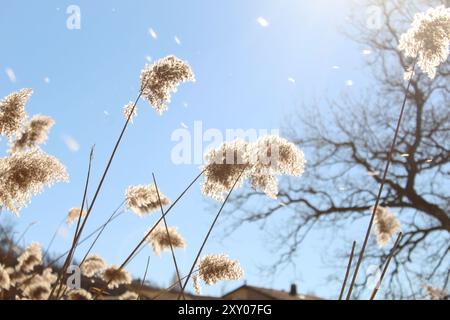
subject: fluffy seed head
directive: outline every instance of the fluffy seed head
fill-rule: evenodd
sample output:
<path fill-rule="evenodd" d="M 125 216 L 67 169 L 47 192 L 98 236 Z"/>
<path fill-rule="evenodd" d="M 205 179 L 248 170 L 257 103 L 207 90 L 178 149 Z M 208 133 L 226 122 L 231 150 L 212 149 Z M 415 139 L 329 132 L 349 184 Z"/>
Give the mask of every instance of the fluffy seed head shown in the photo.
<path fill-rule="evenodd" d="M 81 288 L 79 289 L 71 290 L 67 295 L 68 300 L 91 300 L 92 298 L 92 297 L 91 293 Z"/>
<path fill-rule="evenodd" d="M 128 272 L 123 269 L 119 269 L 119 267 L 114 265 L 108 268 L 103 272 L 102 277 L 105 282 L 109 283 L 108 286 L 109 289 L 113 289 L 118 287 L 122 284 L 130 284 L 132 279 Z"/>
<path fill-rule="evenodd" d="M 150 234 L 147 238 L 147 242 L 151 245 L 155 254 L 158 255 L 165 250 L 170 250 L 170 245 L 172 245 L 172 248 L 183 248 L 186 246 L 185 241 L 181 235 L 180 235 L 175 227 L 168 227 L 166 231 L 164 223 L 159 223 L 156 227 Z"/>
<path fill-rule="evenodd" d="M 17 92 L 14 92 L 7 96 L 2 100 L 0 102 L 0 135 L 6 135 L 9 139 L 18 132 L 27 116 L 25 110 L 25 106 L 33 92 L 31 89 L 23 89 Z"/>
<path fill-rule="evenodd" d="M 249 156 L 249 144 L 241 140 L 236 140 L 229 142 L 225 142 L 217 148 L 209 151 L 205 154 L 205 164 L 203 168 L 204 172 L 203 174 L 205 178 L 201 188 L 203 194 L 219 201 L 223 200 L 225 194 L 229 192 L 237 179 L 236 188 L 240 187 L 248 176 L 251 166 Z"/>
<path fill-rule="evenodd" d="M 32 148 L 44 143 L 45 143 L 48 137 L 48 133 L 51 128 L 54 124 L 54 120 L 50 117 L 41 115 L 35 115 L 31 120 L 24 128 L 18 138 L 14 142 L 11 147 L 10 153 L 18 152 L 27 148 Z"/>
<path fill-rule="evenodd" d="M 425 291 L 427 298 L 431 300 L 443 300 L 448 296 L 447 292 L 444 291 L 434 287 L 428 284 L 426 284 L 422 285 L 422 287 Z"/>
<path fill-rule="evenodd" d="M 86 258 L 84 262 L 81 266 L 81 271 L 83 275 L 90 278 L 106 269 L 107 265 L 106 263 L 100 256 L 96 255 L 91 255 Z"/>
<path fill-rule="evenodd" d="M 170 201 L 166 196 L 162 194 L 160 190 L 157 191 L 157 190 L 154 184 L 144 185 L 131 186 L 126 190 L 125 194 L 126 206 L 132 211 L 139 216 L 144 216 L 144 215 L 155 211 L 160 209 L 158 194 L 157 192 L 159 191 L 159 195 L 161 202 L 162 206 L 168 205 Z"/>
<path fill-rule="evenodd" d="M 196 294 L 199 295 L 201 294 L 201 288 L 198 274 L 197 273 L 192 276 L 193 284 L 194 289 Z"/>
<path fill-rule="evenodd" d="M 38 283 L 34 283 L 27 286 L 23 289 L 23 296 L 29 299 L 34 300 L 44 300 L 48 298 L 51 291 L 51 290 L 50 286 L 48 282 L 36 282 Z"/>
<path fill-rule="evenodd" d="M 9 290 L 11 283 L 9 275 L 6 269 L 3 264 L 0 264 L 0 292 L 3 290 Z"/>
<path fill-rule="evenodd" d="M 126 120 L 130 117 L 130 121 L 132 124 L 136 115 L 137 117 L 137 105 L 135 108 L 133 102 L 130 102 L 124 106 L 123 109 L 123 113 Z M 134 111 L 133 109 L 134 106 Z M 131 113 L 131 118 L 130 116 Z"/>
<path fill-rule="evenodd" d="M 389 208 L 378 206 L 375 213 L 374 224 L 375 224 L 374 228 L 374 232 L 376 236 L 378 245 L 382 247 L 388 244 L 393 236 L 400 228 L 400 223 L 396 216 L 387 209 Z"/>
<path fill-rule="evenodd" d="M 195 77 L 191 68 L 187 62 L 183 61 L 172 55 L 160 59 L 151 65 L 147 65 L 141 72 L 141 88 L 143 97 L 148 100 L 158 113 L 161 114 L 167 110 L 167 104 L 170 103 L 171 93 L 176 91 L 179 84 L 183 82 L 191 81 L 195 81 Z"/>
<path fill-rule="evenodd" d="M 78 220 L 80 216 L 80 212 L 81 208 L 71 208 L 68 213 L 68 215 L 66 219 L 66 223 L 69 225 Z M 85 217 L 87 215 L 87 211 L 83 210 L 81 214 L 81 218 Z"/>
<path fill-rule="evenodd" d="M 203 194 L 220 201 L 224 200 L 224 195 L 229 192 L 237 179 L 236 187 L 240 187 L 246 179 L 249 179 L 254 189 L 263 191 L 267 195 L 272 198 L 276 198 L 278 193 L 278 175 L 286 175 L 299 176 L 303 174 L 306 161 L 305 161 L 303 152 L 293 144 L 284 139 L 274 135 L 269 135 L 261 138 L 255 142 L 249 143 L 239 140 L 224 143 L 216 149 L 209 151 L 205 156 L 204 174 L 205 178 L 202 188 Z"/>
<path fill-rule="evenodd" d="M 0 158 L 0 205 L 5 207 L 15 213 L 28 204 L 32 197 L 40 193 L 45 186 L 50 186 L 59 181 L 68 181 L 68 177 L 66 169 L 58 159 L 36 149 L 23 152 L 15 153 L 5 158 Z"/>
<path fill-rule="evenodd" d="M 16 270 L 19 271 L 27 273 L 32 271 L 33 270 L 35 266 L 40 265 L 42 262 L 42 256 L 41 247 L 39 243 L 35 242 L 28 246 L 25 250 L 17 259 L 17 261 Z"/>
<path fill-rule="evenodd" d="M 406 56 L 414 58 L 417 56 L 417 63 L 421 70 L 426 73 L 432 80 L 435 76 L 437 67 L 442 63 L 446 61 L 449 53 L 450 33 L 450 9 L 443 6 L 428 9 L 427 12 L 417 13 L 409 30 L 401 36 L 398 48 L 404 52 Z"/>
<path fill-rule="evenodd" d="M 205 256 L 201 258 L 198 264 L 199 271 L 198 274 L 199 278 L 203 280 L 206 284 L 210 285 L 214 284 L 219 281 L 224 280 L 238 280 L 243 277 L 244 273 L 238 261 L 229 259 L 228 255 L 222 254 L 211 254 Z"/>
<path fill-rule="evenodd" d="M 305 161 L 303 151 L 298 148 L 292 143 L 276 135 L 268 135 L 261 138 L 257 141 L 252 149 L 256 155 L 256 167 L 260 167 L 262 171 L 267 170 L 272 170 L 275 174 L 282 175 L 282 174 L 296 176 L 300 176 L 304 173 Z"/>
<path fill-rule="evenodd" d="M 45 268 L 42 273 L 42 278 L 50 284 L 51 284 L 55 283 L 57 279 L 57 275 L 55 274 L 51 268 Z"/>
<path fill-rule="evenodd" d="M 6 270 L 9 276 L 10 281 L 10 285 L 14 287 L 19 287 L 27 277 L 23 272 L 14 268 L 10 267 L 9 266 Z"/>
<path fill-rule="evenodd" d="M 134 292 L 130 291 L 126 291 L 126 292 L 119 296 L 119 300 L 137 300 L 138 296 L 138 294 Z"/>

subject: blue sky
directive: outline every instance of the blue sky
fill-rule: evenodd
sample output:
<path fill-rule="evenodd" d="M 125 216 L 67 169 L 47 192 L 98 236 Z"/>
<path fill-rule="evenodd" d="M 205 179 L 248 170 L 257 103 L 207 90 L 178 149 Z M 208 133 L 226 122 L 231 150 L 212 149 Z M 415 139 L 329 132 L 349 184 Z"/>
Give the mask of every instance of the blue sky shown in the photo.
<path fill-rule="evenodd" d="M 2 0 L 0 15 L 0 97 L 24 87 L 33 87 L 34 93 L 27 107 L 28 114 L 43 114 L 52 116 L 56 121 L 44 150 L 58 157 L 67 167 L 71 177 L 70 184 L 58 184 L 37 197 L 17 218 L 7 213 L 20 231 L 33 221 L 38 221 L 26 235 L 25 242 L 40 241 L 45 246 L 70 207 L 80 206 L 90 145 L 96 144 L 93 181 L 97 181 L 123 123 L 122 106 L 137 96 L 140 71 L 151 56 L 152 61 L 172 53 L 189 62 L 196 74 L 197 82 L 182 85 L 172 99 L 168 112 L 159 117 L 146 102 L 140 102 L 137 117 L 127 131 L 89 222 L 87 232 L 102 223 L 122 200 L 125 188 L 130 185 L 151 183 L 151 172 L 156 174 L 161 191 L 173 199 L 198 172 L 198 165 L 173 165 L 170 155 L 175 143 L 171 139 L 172 132 L 185 125 L 191 131 L 195 121 L 202 121 L 203 128 L 232 129 L 236 128 L 277 129 L 291 112 L 299 112 L 302 104 L 347 93 L 351 94 L 364 87 L 365 70 L 363 48 L 354 44 L 338 31 L 346 27 L 351 7 L 351 0 L 330 0 L 302 1 L 298 0 L 156 1 L 14 1 Z M 324 230 L 313 231 L 298 255 L 297 267 L 287 269 L 272 279 L 264 279 L 259 275 L 257 266 L 272 261 L 274 256 L 267 248 L 265 235 L 256 225 L 244 226 L 224 240 L 220 224 L 205 248 L 205 253 L 225 252 L 239 260 L 246 271 L 246 281 L 250 284 L 288 290 L 290 282 L 297 282 L 302 293 L 312 292 L 325 297 L 334 298 L 338 288 L 326 280 L 332 271 L 325 267 L 322 251 L 332 243 L 333 236 L 324 237 Z M 169 224 L 177 226 L 188 242 L 187 249 L 176 252 L 181 269 L 187 272 L 213 216 L 211 208 L 201 195 L 198 183 L 168 217 Z M 158 217 L 157 213 L 142 219 L 128 212 L 112 224 L 93 250 L 112 264 L 120 263 Z M 127 268 L 137 278 L 143 273 L 147 256 L 151 255 L 149 279 L 163 286 L 168 285 L 173 274 L 172 260 L 168 252 L 157 258 L 147 249 Z M 77 4 L 81 10 L 81 30 L 66 29 L 66 7 Z M 61 231 L 51 251 L 62 252 L 68 248 L 73 227 Z M 239 281 L 204 288 L 204 294 L 216 294 L 233 289 L 243 282 Z M 263 16 L 269 24 L 264 27 L 256 20 Z M 7 144 L 4 139 L 0 143 L 0 149 L 3 155 Z M 152 38 L 149 33 L 150 27 L 157 33 L 157 39 Z M 78 251 L 78 257 L 84 253 L 84 247 Z M 72 148 L 67 147 L 67 140 L 72 141 Z M 361 231 L 352 237 L 363 236 Z"/>

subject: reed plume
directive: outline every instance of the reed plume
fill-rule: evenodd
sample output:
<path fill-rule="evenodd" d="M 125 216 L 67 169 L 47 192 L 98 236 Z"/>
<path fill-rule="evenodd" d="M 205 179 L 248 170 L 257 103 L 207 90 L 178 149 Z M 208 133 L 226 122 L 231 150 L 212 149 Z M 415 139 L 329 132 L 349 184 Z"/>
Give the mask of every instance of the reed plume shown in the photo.
<path fill-rule="evenodd" d="M 134 104 L 133 102 L 130 102 L 123 107 L 123 112 L 125 119 L 130 119 L 129 122 L 133 123 L 134 118 L 137 116 L 137 108 Z"/>
<path fill-rule="evenodd" d="M 81 271 L 83 275 L 89 278 L 90 278 L 99 273 L 103 271 L 107 268 L 107 264 L 106 263 L 100 256 L 96 255 L 89 255 L 84 261 L 81 266 Z"/>
<path fill-rule="evenodd" d="M 113 289 L 118 287 L 123 284 L 130 284 L 132 279 L 129 273 L 123 269 L 122 269 L 117 266 L 112 266 L 104 270 L 104 271 L 102 275 L 103 280 L 107 283 L 108 283 L 108 287 L 109 289 Z"/>
<path fill-rule="evenodd" d="M 76 289 L 72 290 L 67 293 L 67 299 L 70 300 L 91 300 L 92 298 L 92 294 L 89 292 L 81 288 L 80 289 Z"/>
<path fill-rule="evenodd" d="M 10 277 L 4 265 L 2 264 L 0 264 L 0 292 L 3 290 L 9 290 L 9 289 L 11 285 Z"/>
<path fill-rule="evenodd" d="M 0 158 L 0 206 L 4 206 L 18 215 L 18 211 L 28 204 L 33 196 L 38 194 L 42 191 L 44 187 L 48 187 L 57 182 L 64 181 L 68 181 L 68 176 L 65 167 L 58 159 L 43 152 L 40 150 L 36 149 L 23 152 L 16 153 L 4 158 Z"/>
<path fill-rule="evenodd" d="M 25 110 L 25 106 L 33 92 L 32 90 L 27 88 L 10 94 L 0 101 L 0 135 L 4 135 L 9 138 L 11 138 L 18 133 L 23 123 L 27 117 Z"/>
<path fill-rule="evenodd" d="M 66 220 L 66 224 L 71 225 L 71 224 L 79 219 L 80 215 L 81 208 L 71 208 L 68 213 Z M 81 218 L 85 217 L 87 213 L 84 209 L 81 213 Z"/>
<path fill-rule="evenodd" d="M 162 251 L 171 249 L 171 245 L 174 249 L 177 248 L 185 248 L 186 244 L 184 238 L 180 235 L 175 227 L 168 227 L 167 231 L 163 223 L 160 222 L 154 230 L 150 234 L 147 238 L 148 243 L 152 246 L 153 250 L 156 255 L 159 255 Z"/>
<path fill-rule="evenodd" d="M 10 153 L 14 153 L 23 150 L 27 148 L 33 148 L 41 144 L 45 143 L 48 138 L 49 131 L 55 122 L 51 117 L 47 116 L 39 115 L 35 115 L 27 125 L 25 125 L 17 139 L 15 139 L 10 149 Z"/>
<path fill-rule="evenodd" d="M 443 6 L 429 9 L 425 12 L 416 13 L 410 29 L 401 36 L 398 48 L 405 53 L 406 57 L 417 58 L 417 64 L 424 73 L 427 73 L 430 79 L 434 78 L 436 74 L 436 68 L 442 63 L 446 61 L 449 54 L 450 32 L 450 9 Z"/>
<path fill-rule="evenodd" d="M 216 283 L 222 280 L 238 280 L 242 278 L 244 274 L 244 272 L 237 260 L 231 260 L 227 255 L 223 254 L 211 254 L 203 257 L 199 259 L 198 266 L 199 271 L 198 274 L 199 279 L 203 280 L 206 284 L 211 285 Z"/>
<path fill-rule="evenodd" d="M 377 242 L 380 247 L 387 245 L 391 240 L 392 236 L 395 235 L 400 228 L 400 223 L 396 216 L 387 208 L 380 206 L 378 206 L 375 212 L 374 225 L 374 232 L 376 236 Z"/>
<path fill-rule="evenodd" d="M 292 143 L 280 137 L 273 135 L 269 135 L 261 138 L 255 142 L 250 143 L 240 140 L 236 140 L 224 143 L 217 148 L 207 152 L 205 156 L 205 166 L 203 166 L 205 179 L 202 185 L 202 193 L 219 201 L 223 200 L 224 196 L 230 189 L 239 175 L 241 175 L 235 187 L 240 187 L 247 179 L 251 182 L 253 189 L 262 191 L 271 198 L 276 198 L 278 193 L 278 183 L 277 176 L 281 175 L 302 176 L 306 162 L 303 152 Z"/>
<path fill-rule="evenodd" d="M 172 55 L 160 59 L 151 65 L 147 65 L 141 72 L 141 91 L 144 98 L 149 101 L 154 108 L 160 115 L 168 109 L 167 106 L 171 99 L 171 93 L 176 91 L 179 84 L 188 81 L 195 81 L 195 76 L 190 66 L 187 62 L 183 61 Z"/>
<path fill-rule="evenodd" d="M 156 211 L 160 208 L 158 196 L 156 188 L 154 184 L 144 185 L 131 186 L 127 189 L 125 193 L 126 207 L 136 214 L 141 217 L 145 215 Z M 161 203 L 163 206 L 170 204 L 170 200 L 164 195 L 160 192 Z"/>
<path fill-rule="evenodd" d="M 17 261 L 16 270 L 24 272 L 31 272 L 36 266 L 41 264 L 42 262 L 42 255 L 40 243 L 34 242 L 24 250 L 24 251 L 17 259 Z"/>

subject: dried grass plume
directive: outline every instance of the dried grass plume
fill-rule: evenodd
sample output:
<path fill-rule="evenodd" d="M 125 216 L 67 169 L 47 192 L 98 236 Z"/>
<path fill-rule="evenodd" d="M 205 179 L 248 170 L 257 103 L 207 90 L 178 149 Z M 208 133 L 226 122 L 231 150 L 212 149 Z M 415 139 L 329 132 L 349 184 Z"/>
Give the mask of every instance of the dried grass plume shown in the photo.
<path fill-rule="evenodd" d="M 216 283 L 222 280 L 238 280 L 242 278 L 244 274 L 243 270 L 237 260 L 231 260 L 227 255 L 223 254 L 211 254 L 203 257 L 199 260 L 198 267 L 199 268 L 198 277 L 203 280 L 206 284 L 211 285 Z"/>
<path fill-rule="evenodd" d="M 172 55 L 160 59 L 151 65 L 147 65 L 141 72 L 141 89 L 143 97 L 148 100 L 158 113 L 161 114 L 167 110 L 167 104 L 170 103 L 171 93 L 176 91 L 179 84 L 183 82 L 191 81 L 195 81 L 195 76 L 190 66 L 187 62 L 183 61 Z"/>
<path fill-rule="evenodd" d="M 12 93 L 0 101 L 0 135 L 4 135 L 11 139 L 18 131 L 21 127 L 27 116 L 25 110 L 25 106 L 33 92 L 31 89 L 24 89 Z"/>
<path fill-rule="evenodd" d="M 33 271 L 34 268 L 42 263 L 42 255 L 41 246 L 38 242 L 34 242 L 26 248 L 22 254 L 17 258 L 16 270 L 27 273 Z"/>
<path fill-rule="evenodd" d="M 401 36 L 398 49 L 404 51 L 406 56 L 413 58 L 417 58 L 417 63 L 419 67 L 423 72 L 427 73 L 430 79 L 434 79 L 436 72 L 436 68 L 442 63 L 446 61 L 449 53 L 450 33 L 450 9 L 443 6 L 428 9 L 426 12 L 417 13 L 409 30 Z"/>
<path fill-rule="evenodd" d="M 249 144 L 242 140 L 229 141 L 222 144 L 217 148 L 209 151 L 204 155 L 205 163 L 203 170 L 204 181 L 202 184 L 201 189 L 203 194 L 219 201 L 223 200 L 226 193 L 228 193 L 236 181 L 236 188 L 240 187 L 248 176 L 251 166 L 249 156 Z"/>
<path fill-rule="evenodd" d="M 67 225 L 71 225 L 71 224 L 79 219 L 80 215 L 81 208 L 71 208 L 68 213 L 66 220 Z M 85 210 L 83 210 L 81 214 L 81 218 L 85 217 L 87 215 L 87 211 Z"/>
<path fill-rule="evenodd" d="M 132 279 L 129 273 L 123 269 L 119 270 L 119 266 L 112 266 L 104 270 L 104 271 L 102 275 L 103 280 L 108 283 L 108 287 L 109 289 L 113 289 L 118 287 L 123 284 L 130 284 L 132 280 Z"/>
<path fill-rule="evenodd" d="M 254 189 L 261 191 L 271 198 L 276 198 L 278 193 L 278 176 L 282 175 L 301 176 L 304 171 L 306 161 L 303 152 L 292 143 L 282 138 L 275 135 L 262 136 L 257 142 L 249 143 L 238 139 L 230 142 L 225 142 L 217 148 L 207 152 L 205 156 L 204 175 L 205 179 L 202 185 L 202 193 L 219 201 L 223 200 L 225 195 L 229 192 L 236 181 L 236 187 L 240 187 L 248 178 Z"/>
<path fill-rule="evenodd" d="M 81 288 L 79 289 L 75 289 L 70 291 L 67 295 L 68 300 L 91 300 L 92 298 L 92 294 L 89 292 Z"/>
<path fill-rule="evenodd" d="M 396 216 L 385 207 L 378 206 L 375 213 L 374 224 L 374 232 L 376 236 L 377 242 L 380 247 L 387 245 L 390 241 L 392 237 L 400 228 L 400 223 Z"/>
<path fill-rule="evenodd" d="M 160 209 L 159 200 L 157 190 L 154 184 L 144 185 L 131 186 L 126 190 L 125 195 L 126 207 L 139 216 L 143 216 L 146 214 L 148 214 Z M 167 197 L 158 190 L 162 206 L 168 205 L 170 201 Z"/>
<path fill-rule="evenodd" d="M 96 255 L 91 255 L 86 258 L 84 262 L 81 266 L 81 271 L 83 275 L 90 278 L 106 269 L 107 268 L 107 264 L 106 263 L 100 256 Z"/>
<path fill-rule="evenodd" d="M 33 196 L 38 194 L 42 191 L 44 187 L 48 187 L 57 182 L 64 181 L 68 181 L 68 177 L 66 169 L 60 161 L 56 158 L 36 149 L 28 151 L 16 153 L 4 158 L 0 158 L 0 206 L 4 206 L 14 213 L 18 213 L 20 209 L 27 205 Z"/>
<path fill-rule="evenodd" d="M 123 113 L 126 120 L 130 117 L 130 121 L 132 124 L 134 119 L 137 115 L 137 104 L 135 107 L 133 102 L 130 102 L 123 107 Z"/>
<path fill-rule="evenodd" d="M 173 249 L 180 248 L 185 248 L 186 244 L 184 238 L 180 235 L 175 227 L 168 227 L 166 231 L 164 223 L 159 223 L 156 227 L 150 234 L 146 240 L 152 247 L 155 254 L 158 255 L 165 250 L 170 250 L 170 246 L 171 244 Z"/>
<path fill-rule="evenodd" d="M 138 298 L 138 294 L 132 291 L 126 291 L 118 297 L 120 301 L 121 300 L 137 300 Z"/>
<path fill-rule="evenodd" d="M 6 269 L 3 264 L 0 264 L 0 292 L 3 290 L 9 290 L 11 283 L 9 275 Z"/>
<path fill-rule="evenodd" d="M 425 284 L 421 286 L 424 289 L 426 296 L 429 300 L 443 300 L 447 298 L 448 297 L 448 293 L 445 291 L 434 287 L 428 284 Z"/>
<path fill-rule="evenodd" d="M 48 138 L 48 133 L 51 128 L 54 124 L 54 120 L 50 117 L 41 115 L 35 115 L 31 120 L 24 128 L 18 137 L 11 146 L 10 153 L 18 152 L 27 148 L 32 148 L 44 143 L 45 143 Z"/>

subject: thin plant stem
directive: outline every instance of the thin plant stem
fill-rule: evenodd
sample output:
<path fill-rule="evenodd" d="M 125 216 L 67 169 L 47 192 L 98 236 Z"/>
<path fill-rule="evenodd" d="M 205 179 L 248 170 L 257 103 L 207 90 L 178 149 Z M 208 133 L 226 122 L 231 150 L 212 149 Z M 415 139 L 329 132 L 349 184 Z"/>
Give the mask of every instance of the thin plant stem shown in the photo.
<path fill-rule="evenodd" d="M 153 226 L 146 234 L 138 244 L 132 251 L 120 266 L 119 265 L 118 271 L 122 270 L 136 255 L 136 253 L 147 239 L 151 233 L 162 220 L 171 210 L 176 204 L 186 193 L 195 182 L 201 177 L 205 170 L 204 170 L 198 174 L 190 183 L 184 190 L 170 206 L 164 214 L 158 220 Z M 95 300 L 99 297 L 100 292 L 94 297 L 94 301 Z M 103 286 L 107 287 L 109 285 L 110 281 L 109 281 Z"/>
<path fill-rule="evenodd" d="M 374 300 L 378 292 L 385 275 L 391 260 L 394 255 L 395 251 L 396 251 L 400 241 L 402 237 L 402 233 L 400 232 L 398 236 L 392 249 L 391 250 L 387 260 L 381 273 L 380 278 L 372 292 L 370 299 L 370 300 Z"/>
<path fill-rule="evenodd" d="M 138 102 L 142 95 L 142 86 L 131 110 L 116 142 L 100 180 L 93 197 L 92 202 L 88 209 L 80 229 L 78 233 L 76 233 L 75 239 L 73 247 L 76 247 L 76 243 L 81 235 L 82 232 L 91 212 L 95 203 L 100 192 L 108 172 L 117 151 L 121 141 L 130 121 L 135 109 Z M 71 259 L 73 254 L 73 249 L 69 253 L 68 258 Z M 68 266 L 64 266 L 63 271 L 65 272 Z M 54 290 L 52 290 L 49 299 L 51 298 Z"/>
<path fill-rule="evenodd" d="M 139 243 L 121 265 L 121 268 L 125 267 L 131 260 L 132 256 L 134 259 L 134 255 L 138 249 L 139 249 L 156 227 L 171 210 L 175 205 L 195 182 L 200 178 L 204 171 L 202 171 L 188 186 L 178 197 L 163 215 L 153 226 L 147 233 Z"/>
<path fill-rule="evenodd" d="M 160 196 L 159 191 L 154 173 L 152 173 L 152 175 L 155 186 L 160 207 L 162 218 L 165 228 L 169 240 L 169 244 L 175 268 L 176 274 L 180 284 L 180 289 L 182 289 L 181 281 L 180 276 L 178 265 L 177 263 L 175 254 L 170 236 L 170 235 L 166 219 L 164 215 L 164 211 L 161 200 Z M 186 300 L 184 294 L 183 295 L 183 300 Z"/>
<path fill-rule="evenodd" d="M 206 235 L 193 263 L 190 270 L 179 295 L 178 296 L 177 300 L 179 300 L 182 294 L 183 296 L 184 292 L 184 291 L 189 281 L 193 271 L 196 265 L 204 247 L 212 231 L 212 230 L 216 223 L 223 209 L 231 194 L 240 178 L 246 169 L 244 168 L 240 173 L 227 195 L 213 221 Z"/>
<path fill-rule="evenodd" d="M 20 241 L 25 235 L 28 231 L 36 222 L 31 222 L 31 223 L 27 225 L 27 226 L 21 234 L 18 239 L 19 240 L 14 241 L 14 233 L 9 240 L 9 243 L 8 250 L 6 254 L 6 258 L 8 258 L 12 253 L 13 248 L 14 246 L 14 242 L 17 243 L 21 242 Z M 6 236 L 6 231 L 5 234 Z"/>
<path fill-rule="evenodd" d="M 106 227 L 116 214 L 122 207 L 125 202 L 125 199 L 113 212 L 106 222 L 101 228 L 99 232 L 87 251 L 84 256 L 82 260 L 79 265 L 79 267 L 81 267 L 89 254 L 98 240 L 99 238 L 102 234 Z M 125 211 L 121 211 L 119 214 L 123 213 Z"/>
<path fill-rule="evenodd" d="M 79 246 L 88 240 L 103 228 L 108 224 L 125 212 L 123 211 L 115 215 L 110 219 L 106 222 L 97 228 L 84 238 L 82 240 L 78 242 L 77 247 Z M 52 260 L 49 264 L 49 266 L 52 266 L 58 261 L 66 255 L 68 254 L 69 250 L 67 250 L 67 251 L 60 255 L 56 258 Z"/>
<path fill-rule="evenodd" d="M 150 256 L 148 256 L 148 257 L 145 270 L 143 278 L 141 282 L 140 289 L 136 300 L 140 300 L 140 296 L 143 289 L 144 283 L 145 283 L 148 269 L 150 260 Z"/>
<path fill-rule="evenodd" d="M 345 276 L 342 285 L 339 297 L 339 300 L 342 300 L 343 294 L 344 293 L 347 281 L 350 271 L 354 254 L 355 247 L 356 245 L 356 241 L 353 241 L 353 243 L 347 266 Z"/>
<path fill-rule="evenodd" d="M 66 272 L 68 267 L 71 262 L 75 248 L 78 238 L 78 233 L 82 216 L 83 211 L 86 199 L 89 185 L 91 169 L 93 156 L 94 147 L 91 147 L 89 158 L 88 168 L 84 188 L 83 197 L 76 228 L 74 235 L 73 241 L 68 254 L 64 262 L 63 266 L 60 270 L 56 281 L 49 295 L 48 301 L 52 299 L 56 288 L 58 289 L 56 296 L 59 294 L 62 286 L 62 282 L 61 281 L 64 277 L 65 272 Z"/>
<path fill-rule="evenodd" d="M 130 122 L 136 106 L 142 95 L 142 89 L 141 89 L 133 104 L 133 106 L 131 110 L 116 142 L 112 152 L 103 173 L 100 180 L 93 197 L 92 202 L 89 207 L 85 218 L 82 226 L 79 232 L 80 236 L 85 224 L 91 212 L 99 194 L 111 165 L 120 144 L 126 130 Z"/>
<path fill-rule="evenodd" d="M 181 282 L 177 280 L 177 281 L 173 283 L 168 287 L 162 291 L 154 297 L 149 300 L 154 300 L 168 292 L 178 285 Z M 181 281 L 187 278 L 189 276 L 187 275 L 185 276 L 184 276 L 180 279 Z M 201 270 L 199 269 L 195 269 L 197 270 L 194 270 L 193 274 Z"/>
<path fill-rule="evenodd" d="M 42 261 L 43 260 L 46 258 L 46 257 L 54 241 L 55 240 L 58 233 L 58 232 L 64 223 L 65 223 L 66 219 L 67 218 L 63 218 L 63 219 L 59 224 L 52 237 L 43 255 Z"/>
<path fill-rule="evenodd" d="M 16 241 L 16 243 L 19 243 L 24 237 L 31 227 L 37 223 L 38 222 L 34 221 L 30 223 L 27 226 Z"/>
<path fill-rule="evenodd" d="M 365 236 L 363 244 L 360 252 L 352 279 L 346 299 L 349 300 L 351 296 L 356 280 L 360 266 L 362 262 L 372 227 L 374 222 L 375 214 L 378 208 L 381 199 L 381 195 L 386 181 L 387 175 L 390 165 L 394 151 L 403 116 L 406 104 L 410 86 L 411 86 L 413 76 L 417 60 L 417 55 L 412 68 L 412 74 L 409 79 L 408 84 L 406 88 L 404 97 L 400 113 L 398 119 L 393 139 L 387 156 L 387 160 L 382 178 L 376 200 L 372 212 L 371 216 Z"/>

